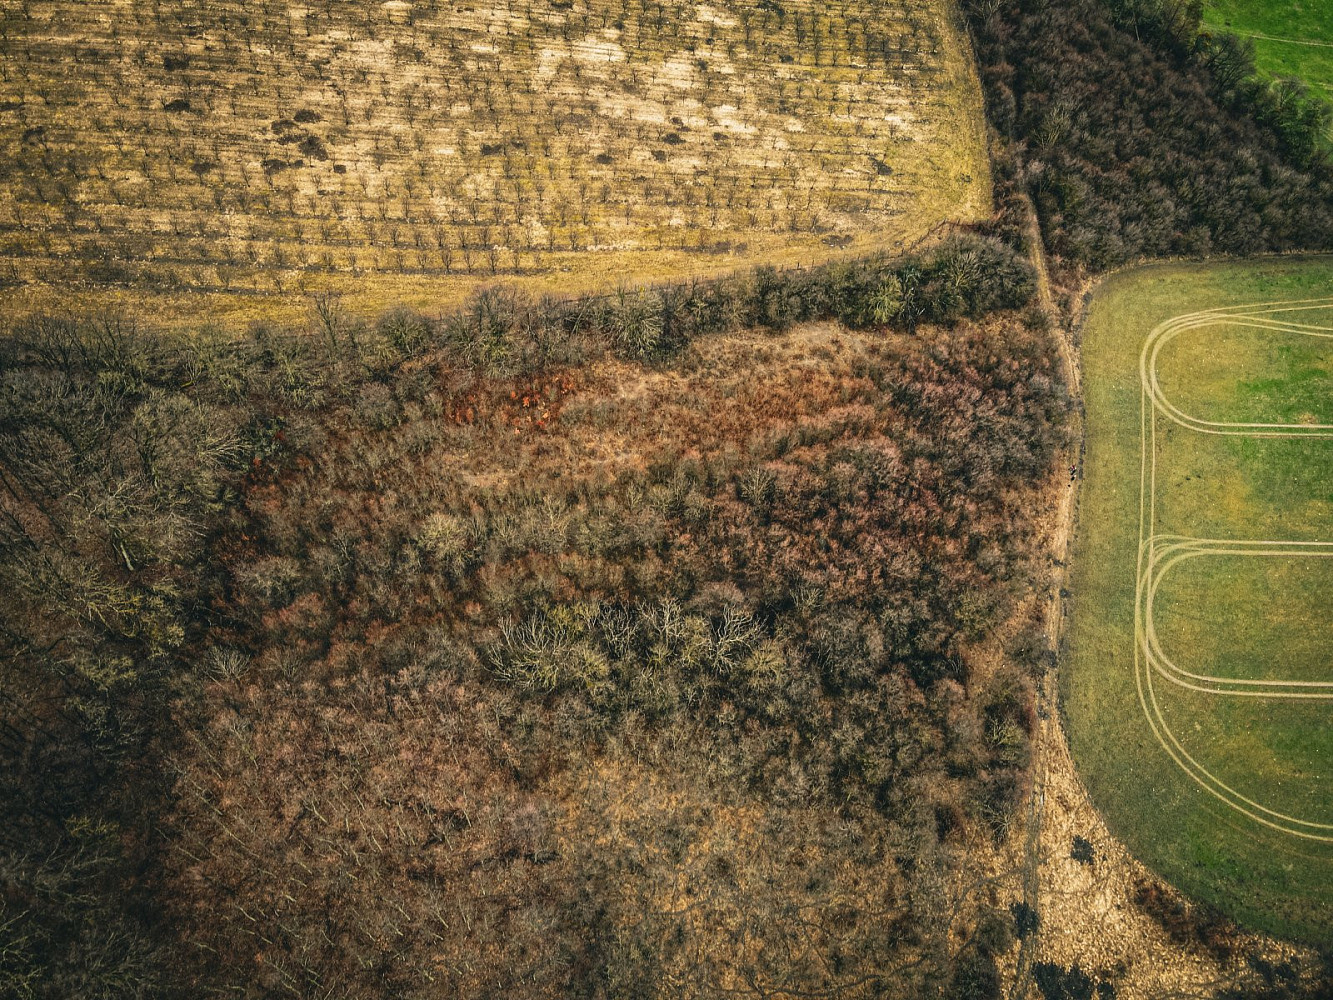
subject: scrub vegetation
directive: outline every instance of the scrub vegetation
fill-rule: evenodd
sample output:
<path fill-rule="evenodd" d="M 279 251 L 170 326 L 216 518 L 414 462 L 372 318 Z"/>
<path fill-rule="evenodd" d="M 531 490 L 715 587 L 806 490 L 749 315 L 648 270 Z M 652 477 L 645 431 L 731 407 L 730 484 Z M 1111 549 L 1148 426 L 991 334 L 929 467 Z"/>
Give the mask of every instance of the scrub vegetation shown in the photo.
<path fill-rule="evenodd" d="M 999 986 L 995 960 L 1012 942 L 1010 915 L 973 890 L 969 873 L 1010 829 L 1027 786 L 1034 682 L 1047 657 L 1027 599 L 1042 578 L 1041 528 L 1027 514 L 1044 502 L 1068 404 L 1049 332 L 1019 311 L 1035 288 L 1026 262 L 998 244 L 964 241 L 922 258 L 691 289 L 673 333 L 643 360 L 643 333 L 667 330 L 660 300 L 546 311 L 494 295 L 439 323 L 402 313 L 371 330 L 326 314 L 320 338 L 258 334 L 246 344 L 147 338 L 122 328 L 41 321 L 5 341 L 4 548 L 6 729 L 6 989 L 40 997 L 141 992 L 379 996 L 713 995 L 724 991 L 906 996 Z"/>
<path fill-rule="evenodd" d="M 1333 183 L 1298 114 L 1276 117 L 1198 34 L 1197 8 L 1164 0 L 896 2 L 561 0 L 475 4 L 32 2 L 0 3 L 0 266 L 6 269 L 0 371 L 0 995 L 22 997 L 854 997 L 989 1000 L 1034 988 L 1045 997 L 1114 997 L 1125 969 L 1041 952 L 1042 769 L 1033 763 L 1052 716 L 1053 617 L 1078 405 L 1067 322 L 1082 277 L 1142 256 L 1323 247 L 1333 233 Z M 1123 802 L 1191 823 L 1187 865 L 1143 854 L 1199 897 L 1250 923 L 1308 936 L 1327 905 L 1316 877 L 1223 825 L 1180 786 L 1149 802 L 1138 783 Z M 1204 989 L 1281 998 L 1327 990 L 1332 962 L 1256 944 L 1224 916 L 1145 879 L 1124 906 L 1224 966 Z M 1281 369 L 1247 370 L 1247 402 L 1319 412 L 1322 361 L 1296 348 Z M 1096 712 L 1154 761 L 1122 704 L 1105 691 L 1070 710 Z M 1101 872 L 1104 842 L 1082 832 L 1058 846 L 1080 873 Z M 995 199 L 978 84 L 963 27 L 975 41 L 990 119 Z M 1162 616 L 1172 617 L 1206 585 L 1183 575 Z M 1123 762 L 1088 779 L 1099 799 L 1126 779 Z M 1116 638 L 1119 591 L 1104 596 L 1106 641 Z"/>
<path fill-rule="evenodd" d="M 1005 140 L 1013 161 L 1004 171 L 1037 205 L 1046 246 L 1059 266 L 1085 275 L 1140 259 L 1165 256 L 1237 255 L 1329 247 L 1333 242 L 1333 171 L 1318 148 L 1322 106 L 1286 100 L 1253 79 L 1253 64 L 1243 47 L 1199 32 L 1199 8 L 1176 0 L 1076 0 L 1070 3 L 1024 2 L 975 2 L 968 4 L 992 123 Z"/>

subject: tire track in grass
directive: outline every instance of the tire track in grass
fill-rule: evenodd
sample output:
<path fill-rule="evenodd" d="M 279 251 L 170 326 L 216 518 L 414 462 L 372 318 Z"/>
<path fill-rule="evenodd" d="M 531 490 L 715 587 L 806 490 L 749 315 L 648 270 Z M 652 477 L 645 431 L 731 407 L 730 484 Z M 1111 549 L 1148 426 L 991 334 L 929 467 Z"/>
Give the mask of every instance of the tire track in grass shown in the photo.
<path fill-rule="evenodd" d="M 1274 315 L 1333 307 L 1333 298 L 1290 300 L 1208 309 L 1173 317 L 1151 330 L 1140 353 L 1140 385 L 1141 389 L 1139 545 L 1136 564 L 1134 669 L 1139 702 L 1155 737 L 1171 758 L 1196 784 L 1233 809 L 1266 827 L 1304 839 L 1333 843 L 1333 824 L 1299 818 L 1265 806 L 1222 781 L 1191 756 L 1167 724 L 1153 683 L 1155 674 L 1183 688 L 1220 696 L 1333 700 L 1333 682 L 1226 678 L 1181 670 L 1164 655 L 1158 642 L 1153 615 L 1153 599 L 1165 572 L 1183 560 L 1213 553 L 1262 558 L 1297 555 L 1320 558 L 1333 556 L 1333 543 L 1259 539 L 1214 539 L 1156 534 L 1156 423 L 1159 415 L 1188 430 L 1207 434 L 1260 437 L 1333 437 L 1333 425 L 1200 420 L 1173 405 L 1160 387 L 1157 370 L 1160 349 L 1181 333 L 1206 326 L 1223 325 L 1333 338 L 1333 327 L 1275 320 Z"/>
<path fill-rule="evenodd" d="M 1328 339 L 1333 339 L 1333 327 L 1275 321 L 1257 313 L 1205 311 L 1176 317 L 1160 325 L 1149 334 L 1140 357 L 1140 378 L 1156 409 L 1180 426 L 1202 433 L 1259 437 L 1333 437 L 1333 424 L 1288 424 L 1232 421 L 1210 421 L 1187 414 L 1172 403 L 1160 386 L 1158 376 L 1158 360 L 1161 349 L 1182 333 L 1202 327 L 1223 325 L 1251 329 L 1262 329 Z M 1305 300 L 1313 304 L 1289 305 L 1282 309 L 1271 309 L 1267 313 L 1333 306 L 1333 299 L 1325 300 Z"/>
<path fill-rule="evenodd" d="M 1230 555 L 1264 558 L 1284 557 L 1333 558 L 1333 542 L 1297 542 L 1270 540 L 1201 539 L 1175 535 L 1156 535 L 1146 542 L 1153 547 L 1153 555 L 1138 589 L 1139 596 L 1144 602 L 1143 619 L 1146 624 L 1145 635 L 1140 638 L 1140 649 L 1151 666 L 1161 675 L 1188 689 L 1217 695 L 1333 699 L 1333 679 L 1321 681 L 1237 678 L 1191 672 L 1178 667 L 1163 651 L 1157 636 L 1154 612 L 1155 595 L 1167 572 L 1185 560 L 1206 556 Z"/>
<path fill-rule="evenodd" d="M 1305 39 L 1297 39 L 1270 35 L 1258 32 L 1242 32 L 1244 37 L 1288 44 L 1327 48 L 1333 48 L 1333 42 Z"/>

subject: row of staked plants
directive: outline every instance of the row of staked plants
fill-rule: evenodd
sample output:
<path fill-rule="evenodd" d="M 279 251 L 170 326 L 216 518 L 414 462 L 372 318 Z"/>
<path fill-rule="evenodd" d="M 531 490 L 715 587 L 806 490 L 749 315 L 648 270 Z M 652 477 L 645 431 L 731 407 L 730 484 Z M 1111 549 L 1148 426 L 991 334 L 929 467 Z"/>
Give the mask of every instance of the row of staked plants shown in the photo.
<path fill-rule="evenodd" d="M 891 11 L 869 2 L 712 5 L 704 18 L 694 4 L 614 2 L 415 6 L 402 18 L 390 7 L 221 1 L 177 8 L 136 0 L 112 22 L 84 3 L 44 0 L 0 8 L 0 148 L 15 167 L 0 179 L 0 281 L 93 282 L 250 291 L 304 287 L 308 278 L 373 273 L 448 275 L 549 272 L 589 251 L 614 247 L 714 254 L 782 233 L 855 235 L 899 226 L 902 214 L 929 214 L 915 195 L 927 171 L 919 131 L 955 112 L 958 96 L 945 71 L 952 47 L 932 3 L 901 3 Z M 641 100 L 659 109 L 647 117 L 617 113 Z"/>

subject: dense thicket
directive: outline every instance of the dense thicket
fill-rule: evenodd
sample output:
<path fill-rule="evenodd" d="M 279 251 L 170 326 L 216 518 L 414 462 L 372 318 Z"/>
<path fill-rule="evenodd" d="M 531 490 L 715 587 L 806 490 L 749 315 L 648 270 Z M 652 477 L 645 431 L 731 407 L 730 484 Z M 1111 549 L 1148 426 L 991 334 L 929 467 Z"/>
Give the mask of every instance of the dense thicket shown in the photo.
<path fill-rule="evenodd" d="M 133 996 L 153 989 L 163 937 L 152 898 L 153 881 L 135 873 L 156 854 L 156 811 L 169 784 L 152 744 L 166 717 L 163 682 L 176 666 L 201 594 L 199 567 L 208 529 L 232 496 L 227 486 L 247 449 L 245 415 L 224 401 L 210 401 L 181 388 L 191 376 L 170 362 L 175 352 L 117 323 L 40 322 L 0 346 L 0 775 L 0 996 Z"/>
<path fill-rule="evenodd" d="M 1025 783 L 1032 686 L 1022 667 L 977 667 L 969 651 L 1031 591 L 1042 558 L 1031 510 L 1051 466 L 1065 402 L 1049 337 L 1008 320 L 887 342 L 828 330 L 760 343 L 695 342 L 672 365 L 649 372 L 617 361 L 522 378 L 486 377 L 431 360 L 317 415 L 283 414 L 283 449 L 253 470 L 217 544 L 227 619 L 208 635 L 216 671 L 183 706 L 196 742 L 182 751 L 173 877 L 186 891 L 173 915 L 223 980 L 255 996 L 305 982 L 340 995 L 714 995 L 729 988 L 917 996 L 944 983 L 958 942 L 941 932 L 954 905 L 969 926 L 977 913 L 951 889 L 952 854 L 1007 828 Z M 1004 940 L 1008 916 L 990 916 L 986 941 Z"/>
<path fill-rule="evenodd" d="M 1233 39 L 1199 37 L 1197 11 L 1183 1 L 1018 0 L 968 4 L 992 123 L 1013 146 L 1019 181 L 1036 203 L 1049 250 L 1069 265 L 1101 270 L 1140 257 L 1315 249 L 1333 246 L 1333 173 L 1316 148 L 1321 106 L 1299 98 L 1290 84 L 1264 85 L 1256 81 L 1244 47 Z"/>
<path fill-rule="evenodd" d="M 1050 461 L 1064 402 L 1046 336 L 1012 321 L 885 342 L 880 335 L 816 345 L 721 350 L 705 333 L 839 315 L 852 325 L 908 329 L 1025 304 L 1033 292 L 1031 268 L 999 243 L 964 238 L 919 259 L 865 262 L 567 302 L 530 302 L 498 288 L 438 322 L 399 312 L 368 330 L 321 302 L 314 337 L 255 330 L 247 341 L 160 342 L 118 322 L 38 321 L 4 340 L 0 423 L 0 683 L 5 823 L 0 839 L 0 993 L 38 997 L 196 994 L 202 989 L 353 995 L 577 992 L 640 996 L 655 982 L 688 989 L 794 982 L 867 991 L 910 955 L 913 982 L 945 981 L 953 939 L 923 917 L 949 905 L 950 852 L 980 831 L 1003 829 L 1024 776 L 1029 686 L 1022 671 L 971 678 L 968 649 L 1029 586 L 1034 536 L 1021 517 Z M 998 916 L 965 951 L 983 971 L 1006 931 Z"/>
<path fill-rule="evenodd" d="M 1007 828 L 1026 781 L 1032 675 L 1044 659 L 1040 634 L 1013 616 L 1040 573 L 1034 512 L 1061 439 L 1065 397 L 1045 327 L 1017 316 L 1035 290 L 1031 267 L 998 242 L 964 237 L 918 259 L 865 261 L 569 301 L 534 301 L 492 288 L 440 321 L 398 312 L 368 330 L 321 301 L 313 337 L 254 330 L 246 342 L 161 343 L 116 323 L 39 322 L 0 343 L 0 951 L 0 994 L 24 997 L 197 995 L 398 996 L 997 995 L 995 955 L 1009 944 L 1013 921 L 960 881 L 964 856 Z M 972 5 L 994 123 L 1011 141 L 1012 180 L 1036 199 L 1048 244 L 1070 264 L 1101 268 L 1139 255 L 1322 246 L 1333 236 L 1327 172 L 1301 141 L 1302 118 L 1265 103 L 1227 43 L 1199 44 L 1188 4 L 1023 1 Z M 868 335 L 826 329 L 730 342 L 719 333 L 833 318 Z"/>

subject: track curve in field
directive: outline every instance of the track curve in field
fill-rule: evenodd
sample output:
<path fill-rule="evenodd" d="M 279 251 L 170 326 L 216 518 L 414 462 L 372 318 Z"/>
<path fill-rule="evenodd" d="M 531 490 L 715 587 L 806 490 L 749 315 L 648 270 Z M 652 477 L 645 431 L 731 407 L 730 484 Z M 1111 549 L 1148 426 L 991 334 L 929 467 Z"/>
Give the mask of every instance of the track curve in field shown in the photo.
<path fill-rule="evenodd" d="M 1163 347 L 1185 332 L 1212 326 L 1226 326 L 1278 332 L 1333 340 L 1333 327 L 1272 319 L 1272 315 L 1333 307 L 1333 299 L 1315 299 L 1275 304 L 1259 312 L 1248 306 L 1233 310 L 1207 310 L 1174 317 L 1155 327 L 1144 343 L 1140 358 L 1140 379 L 1156 411 L 1180 426 L 1202 433 L 1257 437 L 1333 437 L 1333 424 L 1303 424 L 1206 420 L 1187 413 L 1172 402 L 1161 387 L 1158 372 L 1159 355 Z"/>
<path fill-rule="evenodd" d="M 1145 566 L 1146 578 L 1140 580 L 1137 592 L 1143 603 L 1141 614 L 1145 624 L 1144 633 L 1139 639 L 1140 651 L 1153 669 L 1167 679 L 1185 688 L 1210 694 L 1257 697 L 1275 696 L 1314 699 L 1333 699 L 1333 680 L 1302 680 L 1228 677 L 1189 671 L 1178 666 L 1162 649 L 1157 633 L 1154 614 L 1157 591 L 1168 572 L 1187 560 L 1210 556 L 1238 556 L 1256 558 L 1333 558 L 1333 542 L 1304 542 L 1192 538 L 1184 536 L 1156 535 L 1147 540 L 1151 555 Z"/>
<path fill-rule="evenodd" d="M 1174 405 L 1161 388 L 1157 368 L 1161 348 L 1180 334 L 1206 327 L 1237 327 L 1333 339 L 1333 326 L 1297 322 L 1294 314 L 1333 307 L 1333 297 L 1261 303 L 1204 310 L 1173 317 L 1150 331 L 1140 353 L 1141 423 L 1140 524 L 1135 593 L 1135 677 L 1140 705 L 1154 735 L 1168 755 L 1195 783 L 1235 811 L 1264 826 L 1303 839 L 1333 843 L 1333 824 L 1287 814 L 1240 792 L 1191 755 L 1166 721 L 1155 685 L 1162 680 L 1184 689 L 1220 697 L 1333 701 L 1333 677 L 1326 681 L 1232 678 L 1183 669 L 1163 652 L 1153 616 L 1157 591 L 1165 575 L 1184 561 L 1209 555 L 1227 555 L 1254 558 L 1292 557 L 1333 558 L 1333 542 L 1243 538 L 1225 539 L 1156 534 L 1156 429 L 1159 418 L 1196 433 L 1257 437 L 1333 437 L 1333 425 L 1203 420 Z"/>

